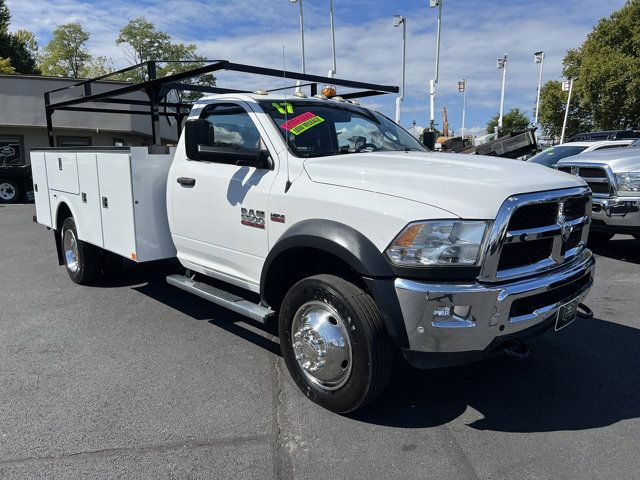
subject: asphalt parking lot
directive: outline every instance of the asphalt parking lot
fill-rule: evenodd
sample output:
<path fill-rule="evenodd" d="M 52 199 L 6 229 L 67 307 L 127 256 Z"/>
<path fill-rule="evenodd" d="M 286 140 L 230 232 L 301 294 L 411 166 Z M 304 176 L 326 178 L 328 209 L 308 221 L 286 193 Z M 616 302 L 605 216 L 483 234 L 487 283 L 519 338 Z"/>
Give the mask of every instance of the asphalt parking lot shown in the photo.
<path fill-rule="evenodd" d="M 430 371 L 399 369 L 381 400 L 349 417 L 329 413 L 304 398 L 289 378 L 272 332 L 166 284 L 164 278 L 173 265 L 138 266 L 118 281 L 105 282 L 100 288 L 75 286 L 57 263 L 51 232 L 31 221 L 34 205 L 0 206 L 0 234 L 2 285 L 0 289 L 0 479 L 51 478 L 301 479 L 446 478 L 456 479 L 549 478 L 638 478 L 640 419 L 640 242 L 620 236 L 598 251 L 596 282 L 587 302 L 595 311 L 594 320 L 579 320 L 563 330 L 531 341 L 532 358 L 520 363 L 504 357 L 469 366 Z"/>

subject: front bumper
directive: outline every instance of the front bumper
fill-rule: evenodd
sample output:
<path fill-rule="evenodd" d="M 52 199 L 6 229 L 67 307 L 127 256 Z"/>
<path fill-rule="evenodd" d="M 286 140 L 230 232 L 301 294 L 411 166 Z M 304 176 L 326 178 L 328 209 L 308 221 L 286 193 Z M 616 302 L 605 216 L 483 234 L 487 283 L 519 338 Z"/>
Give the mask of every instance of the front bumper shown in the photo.
<path fill-rule="evenodd" d="M 592 223 L 591 230 L 598 231 L 607 231 L 616 232 L 635 231 L 640 232 L 640 197 L 617 197 L 603 198 L 593 197 L 592 218 Z"/>
<path fill-rule="evenodd" d="M 551 322 L 562 305 L 576 298 L 582 301 L 587 295 L 592 285 L 595 266 L 595 261 L 590 250 L 585 249 L 577 258 L 559 270 L 527 279 L 498 285 L 494 284 L 425 283 L 401 278 L 395 280 L 395 288 L 408 337 L 409 351 L 435 353 L 480 353 L 498 349 L 500 339 L 517 337 L 519 333 L 531 332 L 538 325 Z M 439 307 L 454 307 L 470 307 L 469 315 L 465 320 L 449 321 L 439 321 L 439 317 L 434 317 L 434 311 Z"/>

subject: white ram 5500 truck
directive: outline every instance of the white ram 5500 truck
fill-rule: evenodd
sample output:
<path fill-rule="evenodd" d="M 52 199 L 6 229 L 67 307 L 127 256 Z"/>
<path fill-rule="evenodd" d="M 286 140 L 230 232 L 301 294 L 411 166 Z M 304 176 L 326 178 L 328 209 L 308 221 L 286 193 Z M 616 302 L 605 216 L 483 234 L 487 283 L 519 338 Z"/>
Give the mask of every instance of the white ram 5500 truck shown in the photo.
<path fill-rule="evenodd" d="M 528 353 L 522 340 L 547 330 L 556 330 L 575 320 L 578 306 L 593 285 L 594 259 L 586 244 L 592 206 L 591 193 L 583 180 L 537 165 L 491 157 L 430 153 L 410 134 L 380 113 L 343 99 L 257 94 L 219 94 L 200 99 L 192 108 L 176 148 L 165 151 L 154 147 L 54 148 L 33 151 L 31 155 L 38 222 L 54 230 L 60 260 L 75 283 L 91 283 L 117 254 L 138 262 L 177 257 L 187 274 L 168 276 L 168 283 L 260 322 L 277 321 L 282 354 L 291 375 L 304 394 L 313 401 L 336 412 L 350 412 L 373 400 L 384 389 L 391 373 L 394 351 L 399 349 L 410 364 L 424 368 L 470 362 L 505 351 L 515 357 Z"/>

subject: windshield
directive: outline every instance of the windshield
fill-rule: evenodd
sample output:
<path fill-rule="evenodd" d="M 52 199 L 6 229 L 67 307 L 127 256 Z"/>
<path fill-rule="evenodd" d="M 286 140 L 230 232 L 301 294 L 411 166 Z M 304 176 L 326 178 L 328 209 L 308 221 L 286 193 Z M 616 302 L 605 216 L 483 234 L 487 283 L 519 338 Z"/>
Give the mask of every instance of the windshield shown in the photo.
<path fill-rule="evenodd" d="M 544 165 L 551 167 L 556 165 L 561 159 L 578 154 L 585 150 L 588 147 L 582 146 L 558 146 L 554 147 L 550 147 L 531 158 L 527 161 Z"/>
<path fill-rule="evenodd" d="M 427 151 L 415 137 L 381 114 L 352 104 L 329 101 L 290 100 L 284 101 L 263 100 L 259 102 L 263 109 L 273 120 L 294 153 L 300 157 L 311 157 L 363 152 L 396 151 L 414 150 L 419 151 Z"/>

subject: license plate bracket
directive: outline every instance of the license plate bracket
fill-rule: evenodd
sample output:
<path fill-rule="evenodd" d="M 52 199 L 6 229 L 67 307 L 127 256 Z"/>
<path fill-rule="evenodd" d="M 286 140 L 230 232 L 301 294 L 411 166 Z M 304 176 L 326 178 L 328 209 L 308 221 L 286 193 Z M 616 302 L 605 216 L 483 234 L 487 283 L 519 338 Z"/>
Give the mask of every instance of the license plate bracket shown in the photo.
<path fill-rule="evenodd" d="M 560 306 L 557 314 L 556 321 L 555 330 L 557 331 L 565 327 L 571 323 L 577 318 L 578 306 L 578 298 L 571 301 Z"/>

